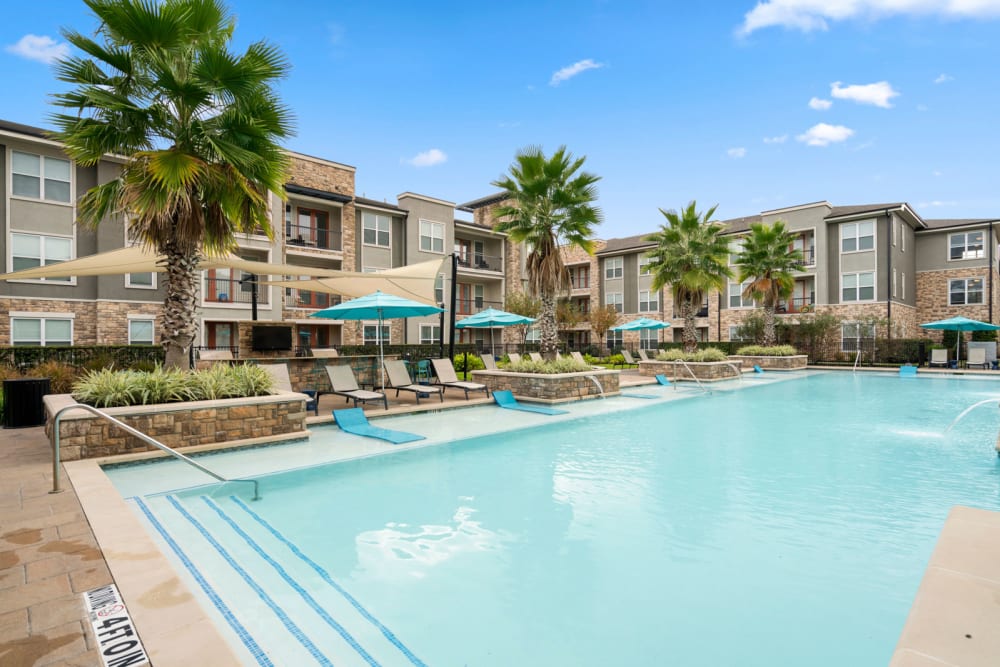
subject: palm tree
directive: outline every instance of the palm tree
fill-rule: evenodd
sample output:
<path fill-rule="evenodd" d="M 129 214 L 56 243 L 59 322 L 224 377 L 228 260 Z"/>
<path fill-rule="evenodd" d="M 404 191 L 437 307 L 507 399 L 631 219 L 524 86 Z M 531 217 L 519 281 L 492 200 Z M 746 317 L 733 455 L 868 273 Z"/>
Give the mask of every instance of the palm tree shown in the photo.
<path fill-rule="evenodd" d="M 567 244 L 592 253 L 593 227 L 601 222 L 602 212 L 594 204 L 597 198 L 596 183 L 600 177 L 580 170 L 586 158 L 575 159 L 563 145 L 548 159 L 539 147 L 528 147 L 518 152 L 508 174 L 491 184 L 504 191 L 505 202 L 496 208 L 495 214 L 499 220 L 496 229 L 509 235 L 511 240 L 528 245 L 527 266 L 530 290 L 542 301 L 539 319 L 541 352 L 547 359 L 557 356 L 559 341 L 556 322 L 556 298 L 568 289 L 569 277 L 560 252 L 560 245 Z"/>
<path fill-rule="evenodd" d="M 779 220 L 770 225 L 759 223 L 752 224 L 750 234 L 746 236 L 736 263 L 740 270 L 739 282 L 751 281 L 744 291 L 744 296 L 749 296 L 763 307 L 764 315 L 763 345 L 768 346 L 776 345 L 775 320 L 775 311 L 779 301 L 792 295 L 795 279 L 793 273 L 803 265 L 802 252 L 792 247 L 797 235 L 786 229 L 784 222 Z"/>
<path fill-rule="evenodd" d="M 728 264 L 729 249 L 727 240 L 721 235 L 725 228 L 711 219 L 717 207 L 713 207 L 702 216 L 696 210 L 696 204 L 693 200 L 682 212 L 660 210 L 666 220 L 659 231 L 645 238 L 657 245 L 649 254 L 651 260 L 649 266 L 653 278 L 652 289 L 658 291 L 669 284 L 675 305 L 679 306 L 684 322 L 683 338 L 685 350 L 692 353 L 697 347 L 696 315 L 709 292 L 723 290 L 731 273 Z"/>
<path fill-rule="evenodd" d="M 57 65 L 58 78 L 74 87 L 54 96 L 56 105 L 72 112 L 54 114 L 55 139 L 61 141 L 70 157 L 83 166 L 95 165 L 108 153 L 124 157 L 119 177 L 89 190 L 78 202 L 79 221 L 94 228 L 110 216 L 126 217 L 134 238 L 165 257 L 166 289 L 161 337 L 168 367 L 187 367 L 189 349 L 198 331 L 195 315 L 199 263 L 203 257 L 220 255 L 236 247 L 236 234 L 260 230 L 272 237 L 268 200 L 272 192 L 283 196 L 289 160 L 277 141 L 291 135 L 291 116 L 271 87 L 289 71 L 285 58 L 276 48 L 263 42 L 252 43 L 243 54 L 228 50 L 236 21 L 218 0 L 84 0 L 101 25 L 94 39 L 72 30 L 63 30 L 64 37 L 84 55 L 67 57 Z"/>

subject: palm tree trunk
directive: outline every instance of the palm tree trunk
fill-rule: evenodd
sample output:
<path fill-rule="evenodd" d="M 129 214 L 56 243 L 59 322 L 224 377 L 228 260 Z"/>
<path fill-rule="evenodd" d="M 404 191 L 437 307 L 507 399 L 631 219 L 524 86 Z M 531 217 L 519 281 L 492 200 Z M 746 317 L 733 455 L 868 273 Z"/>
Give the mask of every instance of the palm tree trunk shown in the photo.
<path fill-rule="evenodd" d="M 767 347 L 776 345 L 776 329 L 775 306 L 772 302 L 771 304 L 766 303 L 763 305 L 764 319 L 763 345 Z"/>
<path fill-rule="evenodd" d="M 558 332 L 556 324 L 556 299 L 553 293 L 544 292 L 540 294 L 541 306 L 541 312 L 538 322 L 540 329 L 540 352 L 545 359 L 555 359 L 558 352 Z"/>
<path fill-rule="evenodd" d="M 696 351 L 698 345 L 697 340 L 697 333 L 696 318 L 697 312 L 693 299 L 687 298 L 682 301 L 682 315 L 684 320 L 683 339 L 685 352 L 690 353 Z"/>
<path fill-rule="evenodd" d="M 198 279 L 198 266 L 200 258 L 197 253 L 193 255 L 182 252 L 175 242 L 170 242 L 160 249 L 166 258 L 166 294 L 164 303 L 161 342 L 165 349 L 165 367 L 187 369 L 191 366 L 189 351 L 197 332 L 196 312 Z"/>

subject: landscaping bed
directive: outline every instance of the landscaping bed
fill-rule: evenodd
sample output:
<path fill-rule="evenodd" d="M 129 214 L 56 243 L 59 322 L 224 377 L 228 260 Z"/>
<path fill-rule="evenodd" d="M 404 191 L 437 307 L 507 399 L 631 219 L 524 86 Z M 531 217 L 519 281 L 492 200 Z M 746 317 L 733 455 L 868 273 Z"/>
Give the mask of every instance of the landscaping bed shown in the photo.
<path fill-rule="evenodd" d="M 601 397 L 602 391 L 605 395 L 619 392 L 619 370 L 596 370 L 579 372 L 547 374 L 515 372 L 500 370 L 476 370 L 471 373 L 473 381 L 487 385 L 491 392 L 498 390 L 509 390 L 517 397 L 537 399 L 542 402 L 558 402 L 590 397 Z M 601 384 L 600 388 L 595 384 L 594 379 Z"/>
<path fill-rule="evenodd" d="M 756 365 L 765 370 L 787 371 L 794 370 L 802 370 L 806 368 L 808 363 L 808 355 L 800 355 L 781 356 L 749 355 L 733 355 L 728 358 L 733 362 L 739 364 L 744 368 L 750 368 Z"/>
<path fill-rule="evenodd" d="M 639 375 L 650 377 L 660 374 L 666 375 L 670 379 L 678 381 L 693 381 L 695 377 L 698 381 L 707 382 L 733 379 L 739 375 L 738 365 L 728 361 L 700 362 L 665 361 L 656 360 L 639 362 Z"/>

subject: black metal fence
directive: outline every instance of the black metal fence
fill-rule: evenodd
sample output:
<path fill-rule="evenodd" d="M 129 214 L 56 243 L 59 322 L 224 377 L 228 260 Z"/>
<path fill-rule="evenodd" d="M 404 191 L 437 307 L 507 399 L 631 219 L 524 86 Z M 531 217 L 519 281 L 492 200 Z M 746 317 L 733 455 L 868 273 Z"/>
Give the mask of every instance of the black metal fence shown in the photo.
<path fill-rule="evenodd" d="M 120 345 L 116 346 L 24 346 L 0 347 L 0 364 L 6 365 L 21 369 L 27 369 L 52 360 L 79 367 L 88 366 L 113 366 L 117 368 L 126 368 L 139 364 L 162 363 L 164 359 L 164 349 L 158 345 Z"/>

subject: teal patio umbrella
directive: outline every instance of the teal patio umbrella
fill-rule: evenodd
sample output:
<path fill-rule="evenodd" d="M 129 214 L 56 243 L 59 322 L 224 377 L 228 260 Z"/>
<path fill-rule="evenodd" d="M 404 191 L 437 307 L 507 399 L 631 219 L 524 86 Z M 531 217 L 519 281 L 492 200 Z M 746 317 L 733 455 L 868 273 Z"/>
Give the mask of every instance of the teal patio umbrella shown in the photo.
<path fill-rule="evenodd" d="M 952 318 L 921 324 L 922 328 L 934 330 L 953 330 L 959 332 L 958 338 L 956 342 L 956 362 L 960 357 L 961 332 L 970 331 L 993 331 L 1000 330 L 1000 326 L 959 316 Z"/>
<path fill-rule="evenodd" d="M 626 331 L 649 330 L 656 330 L 668 328 L 671 324 L 656 319 L 644 317 L 639 318 L 612 328 L 611 331 Z"/>
<path fill-rule="evenodd" d="M 493 335 L 493 327 L 498 327 L 532 324 L 536 319 L 492 308 L 491 307 L 455 323 L 455 328 L 490 328 L 491 354 L 494 354 Z"/>
<path fill-rule="evenodd" d="M 383 321 L 387 319 L 396 319 L 428 315 L 443 312 L 442 308 L 386 293 L 377 290 L 375 293 L 347 301 L 337 305 L 312 313 L 309 317 L 344 320 L 370 320 L 374 319 L 378 320 L 377 337 L 379 348 L 379 362 L 381 373 L 383 392 L 385 387 L 384 356 L 382 334 Z"/>

